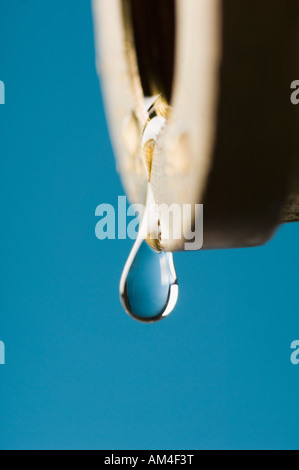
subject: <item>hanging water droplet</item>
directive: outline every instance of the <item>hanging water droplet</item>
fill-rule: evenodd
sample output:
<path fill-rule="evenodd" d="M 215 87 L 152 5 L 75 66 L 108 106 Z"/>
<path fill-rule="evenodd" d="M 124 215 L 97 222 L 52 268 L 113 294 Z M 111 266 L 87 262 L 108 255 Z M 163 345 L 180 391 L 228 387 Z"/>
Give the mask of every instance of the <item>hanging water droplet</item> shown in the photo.
<path fill-rule="evenodd" d="M 156 322 L 169 315 L 175 306 L 178 298 L 178 288 L 172 253 L 157 252 L 150 247 L 146 242 L 141 239 L 137 239 L 126 264 L 120 284 L 120 294 L 123 305 L 127 313 L 137 320 L 148 323 Z"/>
<path fill-rule="evenodd" d="M 142 222 L 140 225 L 138 236 L 127 261 L 121 277 L 120 286 L 120 295 L 122 303 L 127 313 L 137 320 L 147 323 L 157 322 L 170 314 L 176 305 L 178 297 L 178 289 L 177 278 L 174 265 L 172 253 L 158 251 L 159 247 L 158 232 L 158 224 L 155 215 L 153 194 L 150 183 L 148 185 L 147 200 Z M 148 243 L 144 240 L 147 239 Z"/>
<path fill-rule="evenodd" d="M 135 319 L 145 323 L 152 323 L 167 317 L 175 307 L 178 297 L 178 284 L 172 254 L 161 251 L 159 243 L 159 233 L 157 215 L 152 208 L 155 204 L 150 182 L 152 160 L 155 146 L 159 135 L 165 123 L 168 111 L 168 107 L 161 94 L 151 104 L 148 110 L 149 118 L 147 125 L 144 130 L 142 140 L 143 155 L 149 178 L 146 206 L 140 226 L 138 236 L 124 268 L 120 283 L 120 295 L 122 303 L 127 313 Z"/>

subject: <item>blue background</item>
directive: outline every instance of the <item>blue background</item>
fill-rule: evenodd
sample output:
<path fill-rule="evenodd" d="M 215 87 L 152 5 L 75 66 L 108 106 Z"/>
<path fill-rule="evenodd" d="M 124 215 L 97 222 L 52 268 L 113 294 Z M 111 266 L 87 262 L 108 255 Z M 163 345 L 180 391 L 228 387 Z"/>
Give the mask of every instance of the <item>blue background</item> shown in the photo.
<path fill-rule="evenodd" d="M 118 297 L 119 278 L 131 245 L 131 241 L 98 241 L 95 236 L 95 208 L 102 202 L 115 204 L 123 191 L 117 174 L 107 130 L 95 66 L 91 8 L 88 0 L 41 1 L 37 0 L 2 0 L 0 10 L 0 78 L 6 84 L 6 104 L 0 107 L 1 197 L 1 302 L 0 337 L 6 344 L 6 366 L 0 366 L 0 448 L 5 449 L 128 449 L 299 448 L 299 416 L 298 401 L 299 367 L 290 363 L 290 342 L 299 338 L 298 285 L 299 253 L 299 224 L 284 226 L 267 246 L 254 249 L 176 254 L 175 259 L 180 282 L 180 297 L 177 309 L 166 321 L 150 326 L 139 324 L 123 313 Z"/>

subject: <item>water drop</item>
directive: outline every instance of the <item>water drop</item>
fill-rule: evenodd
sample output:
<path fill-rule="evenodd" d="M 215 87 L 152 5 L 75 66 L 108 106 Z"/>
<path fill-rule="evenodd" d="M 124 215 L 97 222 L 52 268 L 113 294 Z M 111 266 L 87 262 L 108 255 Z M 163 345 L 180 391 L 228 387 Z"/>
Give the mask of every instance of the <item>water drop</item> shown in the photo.
<path fill-rule="evenodd" d="M 120 282 L 120 293 L 121 301 L 126 312 L 136 320 L 146 323 L 152 323 L 160 320 L 168 316 L 172 311 L 177 303 L 178 295 L 178 286 L 172 253 L 157 251 L 153 248 L 145 241 L 152 226 L 152 220 L 148 219 L 153 216 L 150 210 L 150 201 L 152 201 L 152 193 L 149 183 L 147 202 L 142 222 L 140 226 L 138 236 L 126 263 Z M 152 247 L 158 245 L 155 240 L 151 240 Z"/>
<path fill-rule="evenodd" d="M 137 240 L 130 255 L 122 277 L 120 288 L 121 299 L 126 312 L 135 319 L 147 323 L 152 323 L 160 320 L 168 316 L 176 305 L 178 294 L 178 288 L 172 253 L 158 252 L 154 250 L 144 241 Z"/>

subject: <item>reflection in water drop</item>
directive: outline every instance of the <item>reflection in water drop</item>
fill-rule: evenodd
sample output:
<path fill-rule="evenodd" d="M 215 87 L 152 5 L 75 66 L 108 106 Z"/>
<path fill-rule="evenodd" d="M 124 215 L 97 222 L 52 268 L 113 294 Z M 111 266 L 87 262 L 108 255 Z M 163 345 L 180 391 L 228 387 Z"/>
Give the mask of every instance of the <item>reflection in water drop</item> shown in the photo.
<path fill-rule="evenodd" d="M 178 288 L 172 253 L 156 252 L 142 239 L 137 239 L 135 244 L 126 264 L 121 281 L 120 288 L 121 299 L 126 312 L 134 318 L 140 321 L 150 323 L 161 320 L 170 314 L 176 304 L 178 296 Z"/>

